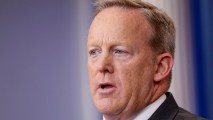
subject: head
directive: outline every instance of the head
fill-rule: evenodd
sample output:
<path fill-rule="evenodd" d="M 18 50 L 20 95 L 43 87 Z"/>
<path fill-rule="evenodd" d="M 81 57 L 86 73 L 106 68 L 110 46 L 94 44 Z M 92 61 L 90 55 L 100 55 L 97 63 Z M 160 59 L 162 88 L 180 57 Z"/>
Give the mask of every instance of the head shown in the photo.
<path fill-rule="evenodd" d="M 103 113 L 106 118 L 113 119 L 113 118 L 128 119 L 133 117 L 147 106 L 157 99 L 169 89 L 171 78 L 171 71 L 173 64 L 175 41 L 175 29 L 172 21 L 164 12 L 152 5 L 139 0 L 98 0 L 96 3 L 96 15 L 90 27 L 87 44 L 88 48 L 88 67 L 90 86 L 91 93 L 95 104 L 99 111 Z"/>

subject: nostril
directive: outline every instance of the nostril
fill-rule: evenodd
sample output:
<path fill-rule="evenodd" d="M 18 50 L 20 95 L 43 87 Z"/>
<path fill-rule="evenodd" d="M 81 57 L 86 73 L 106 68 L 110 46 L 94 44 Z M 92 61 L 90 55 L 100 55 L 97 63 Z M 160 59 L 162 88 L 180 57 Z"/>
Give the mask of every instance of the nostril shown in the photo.
<path fill-rule="evenodd" d="M 114 72 L 113 67 L 111 64 L 111 62 L 110 64 L 108 63 L 103 63 L 99 65 L 98 68 L 99 72 L 104 73 L 113 73 Z"/>

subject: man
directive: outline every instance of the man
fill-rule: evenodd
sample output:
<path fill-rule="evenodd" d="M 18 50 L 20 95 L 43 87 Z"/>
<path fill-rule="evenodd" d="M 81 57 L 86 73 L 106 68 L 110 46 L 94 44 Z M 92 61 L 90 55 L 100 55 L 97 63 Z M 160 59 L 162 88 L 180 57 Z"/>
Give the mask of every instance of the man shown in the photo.
<path fill-rule="evenodd" d="M 175 38 L 175 30 L 173 22 L 165 13 L 154 6 L 140 0 L 98 0 L 96 3 L 97 13 L 91 25 L 88 36 L 88 68 L 90 84 L 90 88 L 94 103 L 99 111 L 103 113 L 104 120 L 132 120 L 130 119 L 138 120 L 180 120 L 184 119 L 191 120 L 201 120 L 202 118 L 196 116 L 178 107 L 171 93 L 166 92 L 169 88 L 171 79 L 171 70 L 174 62 Z"/>

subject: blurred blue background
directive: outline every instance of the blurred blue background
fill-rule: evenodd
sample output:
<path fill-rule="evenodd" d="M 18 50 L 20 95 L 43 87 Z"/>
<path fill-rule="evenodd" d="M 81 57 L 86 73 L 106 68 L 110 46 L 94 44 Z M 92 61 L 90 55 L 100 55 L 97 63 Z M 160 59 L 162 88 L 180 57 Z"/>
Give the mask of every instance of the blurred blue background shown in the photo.
<path fill-rule="evenodd" d="M 193 43 L 192 41 L 193 47 L 193 57 L 195 69 L 194 68 L 195 78 L 196 95 L 197 103 L 197 113 L 203 116 L 212 120 L 213 118 L 213 96 L 212 92 L 213 84 L 213 9 L 212 4 L 213 6 L 213 1 L 211 0 L 191 0 L 191 6 L 190 4 L 191 11 L 192 37 Z"/>
<path fill-rule="evenodd" d="M 101 119 L 101 114 L 97 112 L 92 102 L 89 92 L 87 77 L 87 58 L 86 47 L 87 33 L 94 14 L 93 0 L 4 0 L 0 0 L 0 120 L 90 120 Z M 174 70 L 173 83 L 171 89 L 179 105 L 189 110 L 206 118 L 213 119 L 213 94 L 211 93 L 213 86 L 213 53 L 212 55 L 213 47 L 213 7 L 212 9 L 213 2 L 210 0 L 166 0 L 164 1 L 150 0 L 151 3 L 155 4 L 161 8 L 166 10 L 172 17 L 176 23 L 177 31 L 177 54 L 175 58 L 177 60 Z"/>

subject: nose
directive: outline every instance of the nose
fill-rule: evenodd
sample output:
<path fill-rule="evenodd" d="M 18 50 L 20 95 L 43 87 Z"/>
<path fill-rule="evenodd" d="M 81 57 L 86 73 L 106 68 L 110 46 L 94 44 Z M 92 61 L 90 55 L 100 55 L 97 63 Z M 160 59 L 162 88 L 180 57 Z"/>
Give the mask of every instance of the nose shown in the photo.
<path fill-rule="evenodd" d="M 98 71 L 102 73 L 113 73 L 114 72 L 113 63 L 112 57 L 110 55 L 104 54 L 106 55 L 102 55 L 100 59 L 99 57 L 98 67 Z"/>

